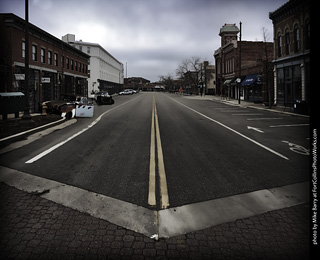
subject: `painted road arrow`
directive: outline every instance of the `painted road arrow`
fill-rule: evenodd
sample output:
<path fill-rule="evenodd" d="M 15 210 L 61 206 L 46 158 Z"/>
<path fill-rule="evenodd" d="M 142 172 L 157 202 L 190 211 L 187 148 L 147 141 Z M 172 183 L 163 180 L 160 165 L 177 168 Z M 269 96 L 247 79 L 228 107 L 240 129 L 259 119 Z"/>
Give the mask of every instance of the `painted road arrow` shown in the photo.
<path fill-rule="evenodd" d="M 264 131 L 258 128 L 253 127 L 249 126 L 246 127 L 250 130 L 251 129 L 261 133 L 264 133 Z"/>

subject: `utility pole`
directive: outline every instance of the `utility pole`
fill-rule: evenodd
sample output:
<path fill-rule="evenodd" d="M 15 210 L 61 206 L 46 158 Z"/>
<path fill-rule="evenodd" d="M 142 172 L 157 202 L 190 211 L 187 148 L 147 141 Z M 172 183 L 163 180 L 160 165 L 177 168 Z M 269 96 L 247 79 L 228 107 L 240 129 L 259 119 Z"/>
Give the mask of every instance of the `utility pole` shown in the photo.
<path fill-rule="evenodd" d="M 240 34 L 239 49 L 239 75 L 240 81 L 241 82 L 241 44 L 242 30 L 242 23 L 240 20 Z M 240 96 L 241 90 L 240 92 L 241 84 L 242 83 L 240 83 L 239 82 L 238 95 L 238 103 L 239 105 L 241 101 L 240 100 Z"/>
<path fill-rule="evenodd" d="M 22 117 L 22 119 L 26 119 L 30 120 L 31 118 L 30 112 L 29 97 L 29 24 L 28 5 L 28 0 L 25 0 L 25 84 L 24 89 L 25 99 L 24 114 Z"/>

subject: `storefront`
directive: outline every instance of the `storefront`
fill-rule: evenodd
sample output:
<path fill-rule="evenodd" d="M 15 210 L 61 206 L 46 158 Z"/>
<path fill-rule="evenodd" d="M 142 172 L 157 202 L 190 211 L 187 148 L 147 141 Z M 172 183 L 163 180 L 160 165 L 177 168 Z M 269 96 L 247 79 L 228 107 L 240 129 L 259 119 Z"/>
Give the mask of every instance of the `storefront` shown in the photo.
<path fill-rule="evenodd" d="M 247 75 L 245 79 L 241 82 L 241 86 L 243 87 L 245 94 L 244 92 L 245 100 L 247 100 L 253 102 L 262 102 L 263 100 L 262 92 L 261 75 L 257 74 L 249 74 L 251 75 Z"/>

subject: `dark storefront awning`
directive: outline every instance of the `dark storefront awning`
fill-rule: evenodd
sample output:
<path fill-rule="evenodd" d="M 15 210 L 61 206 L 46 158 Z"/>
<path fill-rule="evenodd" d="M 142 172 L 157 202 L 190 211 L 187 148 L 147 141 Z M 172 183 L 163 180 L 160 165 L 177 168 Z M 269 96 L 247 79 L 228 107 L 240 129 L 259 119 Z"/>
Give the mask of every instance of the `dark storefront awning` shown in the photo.
<path fill-rule="evenodd" d="M 261 84 L 261 75 L 257 74 L 249 74 L 251 75 L 247 75 L 245 79 L 242 81 L 241 85 L 243 86 L 248 85 Z"/>

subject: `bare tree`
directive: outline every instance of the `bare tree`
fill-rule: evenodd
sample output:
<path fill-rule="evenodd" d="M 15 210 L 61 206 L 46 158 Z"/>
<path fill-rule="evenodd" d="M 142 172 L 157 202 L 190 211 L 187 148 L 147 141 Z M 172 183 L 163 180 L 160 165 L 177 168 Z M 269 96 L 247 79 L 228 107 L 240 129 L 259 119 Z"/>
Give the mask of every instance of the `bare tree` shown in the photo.
<path fill-rule="evenodd" d="M 199 84 L 203 82 L 203 78 L 205 74 L 203 71 L 204 70 L 203 61 L 201 61 L 201 58 L 197 57 L 192 57 L 191 59 L 187 59 L 183 60 L 176 70 L 176 74 L 180 79 L 184 79 L 186 87 L 192 88 L 191 92 L 197 92 Z"/>

